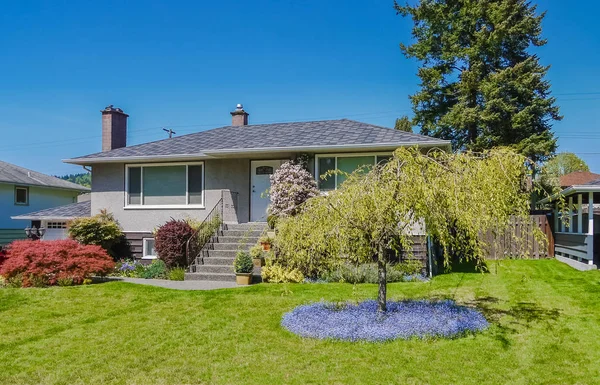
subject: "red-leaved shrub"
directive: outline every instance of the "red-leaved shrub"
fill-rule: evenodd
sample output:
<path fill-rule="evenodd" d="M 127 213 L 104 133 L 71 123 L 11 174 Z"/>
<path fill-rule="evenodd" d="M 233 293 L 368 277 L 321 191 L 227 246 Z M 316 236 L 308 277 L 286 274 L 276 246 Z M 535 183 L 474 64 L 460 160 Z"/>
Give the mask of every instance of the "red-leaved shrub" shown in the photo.
<path fill-rule="evenodd" d="M 183 220 L 177 220 L 173 219 L 158 228 L 155 235 L 155 248 L 159 258 L 164 261 L 168 268 L 179 267 L 185 267 L 187 263 L 186 256 L 186 243 L 194 234 L 194 230 L 189 223 Z"/>
<path fill-rule="evenodd" d="M 21 275 L 23 286 L 34 286 L 41 282 L 50 285 L 55 285 L 61 279 L 72 280 L 74 284 L 80 284 L 92 275 L 105 275 L 111 272 L 115 265 L 112 259 L 102 247 L 93 245 L 82 245 L 76 241 L 70 240 L 36 241 L 22 240 L 13 242 L 7 250 L 7 259 L 0 268 L 0 274 L 7 280 Z"/>

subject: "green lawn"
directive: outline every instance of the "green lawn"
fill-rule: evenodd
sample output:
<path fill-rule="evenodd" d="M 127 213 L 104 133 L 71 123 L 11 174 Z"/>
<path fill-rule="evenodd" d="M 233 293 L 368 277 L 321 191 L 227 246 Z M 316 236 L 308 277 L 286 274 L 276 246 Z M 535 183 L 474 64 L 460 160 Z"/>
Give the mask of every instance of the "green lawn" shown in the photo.
<path fill-rule="evenodd" d="M 439 276 L 429 283 L 401 283 L 388 285 L 390 299 L 423 298 L 454 298 L 457 302 L 481 307 L 494 326 L 484 333 L 453 340 L 416 340 L 381 343 L 354 343 L 302 339 L 282 329 L 279 324 L 282 315 L 297 305 L 323 299 L 332 301 L 375 298 L 377 289 L 375 285 L 323 284 L 266 285 L 206 292 L 185 292 L 124 283 L 112 283 L 66 288 L 0 290 L 0 384 L 193 384 L 485 384 L 600 384 L 600 272 L 577 272 L 554 260 L 538 261 L 509 261 L 499 264 L 496 274 L 458 273 Z"/>

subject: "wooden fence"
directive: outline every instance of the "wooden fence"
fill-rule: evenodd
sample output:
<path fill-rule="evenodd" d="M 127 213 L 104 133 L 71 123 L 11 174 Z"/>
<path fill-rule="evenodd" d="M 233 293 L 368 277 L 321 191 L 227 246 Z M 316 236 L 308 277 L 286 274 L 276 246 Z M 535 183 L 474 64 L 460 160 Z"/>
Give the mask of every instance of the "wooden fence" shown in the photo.
<path fill-rule="evenodd" d="M 529 220 L 520 220 L 513 218 L 508 230 L 502 234 L 495 234 L 491 232 L 484 235 L 484 240 L 488 244 L 487 257 L 489 259 L 522 258 L 537 259 L 554 257 L 554 240 L 550 224 L 546 215 L 530 215 Z M 539 228 L 545 237 L 545 241 L 543 245 L 535 238 L 533 230 Z"/>

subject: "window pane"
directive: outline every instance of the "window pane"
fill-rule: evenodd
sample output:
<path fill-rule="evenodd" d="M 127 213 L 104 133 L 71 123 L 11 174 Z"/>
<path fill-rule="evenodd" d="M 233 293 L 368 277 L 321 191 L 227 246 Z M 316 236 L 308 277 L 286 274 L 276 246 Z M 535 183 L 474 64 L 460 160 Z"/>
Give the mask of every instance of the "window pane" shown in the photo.
<path fill-rule="evenodd" d="M 320 176 L 324 174 L 328 171 L 335 169 L 335 158 L 331 157 L 326 158 L 319 158 L 319 173 L 320 175 L 316 177 L 318 182 L 320 190 L 331 190 L 335 189 L 335 175 L 330 176 L 326 179 L 321 179 Z"/>
<path fill-rule="evenodd" d="M 137 205 L 141 204 L 141 167 L 136 167 L 134 168 L 129 168 L 129 199 L 128 204 Z"/>
<path fill-rule="evenodd" d="M 19 204 L 27 204 L 27 188 L 22 187 L 18 187 L 14 190 L 16 191 L 15 196 L 15 202 Z"/>
<path fill-rule="evenodd" d="M 156 256 L 156 252 L 154 247 L 155 243 L 155 240 L 153 239 L 146 239 L 144 243 L 144 251 L 143 256 Z"/>
<path fill-rule="evenodd" d="M 377 158 L 377 164 L 385 164 L 389 162 L 389 161 L 392 157 L 392 155 L 378 155 Z"/>
<path fill-rule="evenodd" d="M 361 156 L 359 157 L 338 157 L 337 164 L 338 170 L 345 172 L 349 174 L 353 172 L 363 166 L 368 165 L 374 165 L 375 156 Z M 344 175 L 338 175 L 338 189 L 341 184 L 346 178 Z M 368 172 L 367 167 L 361 171 L 364 172 Z"/>
<path fill-rule="evenodd" d="M 203 204 L 202 197 L 203 184 L 202 177 L 202 165 L 189 165 L 188 168 L 188 188 L 189 204 Z"/>
<path fill-rule="evenodd" d="M 160 166 L 158 167 L 143 167 L 143 205 L 171 205 L 175 204 L 186 205 L 186 166 Z"/>

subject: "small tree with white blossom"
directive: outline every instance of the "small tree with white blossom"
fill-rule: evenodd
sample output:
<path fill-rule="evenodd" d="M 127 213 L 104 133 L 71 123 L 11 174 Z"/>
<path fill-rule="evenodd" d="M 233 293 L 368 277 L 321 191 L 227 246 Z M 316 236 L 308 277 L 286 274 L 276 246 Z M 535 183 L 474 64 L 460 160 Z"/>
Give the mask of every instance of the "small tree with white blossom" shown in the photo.
<path fill-rule="evenodd" d="M 302 204 L 309 199 L 319 195 L 317 184 L 314 178 L 302 165 L 289 162 L 285 162 L 271 177 L 271 187 L 269 192 L 271 203 L 269 209 L 269 214 L 280 217 L 295 216 L 301 209 Z"/>

